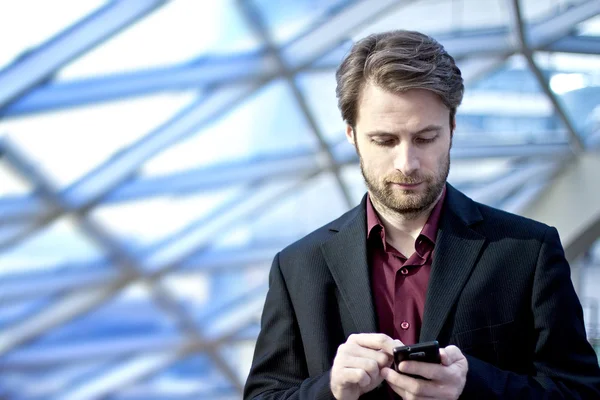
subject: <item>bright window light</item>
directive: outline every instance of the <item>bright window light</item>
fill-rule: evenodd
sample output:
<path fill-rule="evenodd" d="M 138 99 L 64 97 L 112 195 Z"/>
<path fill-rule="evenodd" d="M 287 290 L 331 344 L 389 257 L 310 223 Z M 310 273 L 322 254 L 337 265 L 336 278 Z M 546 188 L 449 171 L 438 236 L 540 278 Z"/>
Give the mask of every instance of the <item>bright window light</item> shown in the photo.
<path fill-rule="evenodd" d="M 553 91 L 558 94 L 563 94 L 568 92 L 586 87 L 586 80 L 585 76 L 579 73 L 573 73 L 569 74 L 561 73 L 552 76 L 550 80 L 550 86 Z"/>

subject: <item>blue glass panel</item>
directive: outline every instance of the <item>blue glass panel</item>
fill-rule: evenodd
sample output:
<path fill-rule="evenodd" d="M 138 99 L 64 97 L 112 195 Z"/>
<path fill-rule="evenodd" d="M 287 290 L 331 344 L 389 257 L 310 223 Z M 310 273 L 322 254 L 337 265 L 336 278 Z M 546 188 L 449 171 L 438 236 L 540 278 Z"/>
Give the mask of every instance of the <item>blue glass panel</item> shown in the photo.
<path fill-rule="evenodd" d="M 36 400 L 56 398 L 71 386 L 76 383 L 89 378 L 95 373 L 110 365 L 110 362 L 100 361 L 85 361 L 70 365 L 48 365 L 38 364 L 28 365 L 25 369 L 21 368 L 13 369 L 5 365 L 3 372 L 0 376 L 0 395 L 2 399 L 19 400 Z"/>
<path fill-rule="evenodd" d="M 561 143 L 567 140 L 566 129 L 559 119 L 550 100 L 541 89 L 538 81 L 522 56 L 517 55 L 512 57 L 499 68 L 488 76 L 473 83 L 466 88 L 464 98 L 457 114 L 457 127 L 454 139 L 454 146 L 490 145 L 498 144 Z"/>
<path fill-rule="evenodd" d="M 39 2 L 35 0 L 26 0 L 17 2 L 0 2 L 0 37 L 6 38 L 0 42 L 0 70 L 9 63 L 33 50 L 38 46 L 103 5 L 106 0 L 96 0 L 73 2 L 57 2 Z"/>
<path fill-rule="evenodd" d="M 80 178 L 99 164 L 109 159 L 122 149 L 135 142 L 172 117 L 178 111 L 196 98 L 196 92 L 183 92 L 172 94 L 160 94 L 65 110 L 13 119 L 0 120 L 0 131 L 6 133 L 14 144 L 29 158 L 33 160 L 39 169 L 58 187 L 67 185 Z"/>
<path fill-rule="evenodd" d="M 103 250 L 95 243 L 82 234 L 73 220 L 66 217 L 62 217 L 46 227 L 29 236 L 18 244 L 7 249 L 0 254 L 0 277 L 21 276 L 27 273 L 36 271 L 38 272 L 63 271 L 68 269 L 89 268 L 90 263 L 103 257 Z"/>
<path fill-rule="evenodd" d="M 7 329 L 10 325 L 25 321 L 27 319 L 43 309 L 49 304 L 51 303 L 51 299 L 47 298 L 38 298 L 9 302 L 5 301 L 2 295 L 2 290 L 4 285 L 0 279 L 0 330 Z"/>
<path fill-rule="evenodd" d="M 207 54 L 245 52 L 257 50 L 260 44 L 241 15 L 235 0 L 221 1 L 181 1 L 169 2 L 158 10 L 61 70 L 58 79 L 71 79 L 85 76 L 102 75 L 186 62 Z"/>
<path fill-rule="evenodd" d="M 426 1 L 398 2 L 398 6 L 381 16 L 363 25 L 358 32 L 353 32 L 355 38 L 360 38 L 372 33 L 398 29 L 417 30 L 431 35 L 453 33 L 467 30 L 495 28 L 508 25 L 510 15 L 505 2 L 501 0 L 424 0 Z"/>
<path fill-rule="evenodd" d="M 183 359 L 139 383 L 127 388 L 120 390 L 109 399 L 118 400 L 152 400 L 176 398 L 181 399 L 202 399 L 217 398 L 221 395 L 232 393 L 233 389 L 228 380 L 219 372 L 206 355 L 202 354 L 196 354 Z"/>
<path fill-rule="evenodd" d="M 177 333 L 175 324 L 154 302 L 147 286 L 140 284 L 131 284 L 126 289 L 97 308 L 69 322 L 50 331 L 25 348 L 34 349 L 36 345 L 41 348 L 52 345 L 76 344 L 87 343 L 96 340 L 117 340 L 121 338 L 132 338 L 153 335 L 173 334 Z"/>
<path fill-rule="evenodd" d="M 345 124 L 342 119 L 341 114 L 337 106 L 337 100 L 335 92 L 336 84 L 335 69 L 313 72 L 302 73 L 297 76 L 297 82 L 300 88 L 303 92 L 311 112 L 315 118 L 327 142 L 331 144 L 339 142 L 344 137 Z"/>
<path fill-rule="evenodd" d="M 132 202 L 108 204 L 92 211 L 92 215 L 113 233 L 119 237 L 122 242 L 135 249 L 136 253 L 145 257 L 165 244 L 158 241 L 166 239 L 182 230 L 195 221 L 207 221 L 219 211 L 220 207 L 234 200 L 239 199 L 244 188 L 239 185 L 234 185 L 225 189 L 211 188 L 200 189 L 200 193 L 185 195 L 168 195 L 139 200 Z M 166 187 L 160 189 L 168 192 Z"/>
<path fill-rule="evenodd" d="M 592 36 L 596 37 L 600 36 L 600 15 L 590 19 L 577 25 L 576 30 L 578 35 L 587 36 Z"/>
<path fill-rule="evenodd" d="M 274 39 L 276 43 L 284 43 L 304 32 L 320 22 L 324 21 L 333 13 L 355 1 L 356 0 L 310 0 L 288 1 L 279 1 L 275 2 L 267 0 L 243 0 L 249 1 L 255 6 L 259 8 L 264 17 Z"/>
<path fill-rule="evenodd" d="M 32 186 L 29 181 L 14 173 L 4 161 L 0 159 L 0 198 L 7 196 L 22 195 L 27 193 L 31 191 Z"/>
<path fill-rule="evenodd" d="M 143 174 L 156 175 L 230 161 L 250 160 L 264 154 L 274 154 L 294 150 L 314 150 L 318 146 L 303 116 L 293 100 L 290 89 L 284 81 L 278 80 L 265 86 L 241 104 L 232 105 L 232 110 L 193 136 L 170 148 L 144 165 Z"/>
<path fill-rule="evenodd" d="M 596 148 L 600 146 L 600 75 L 599 71 L 600 65 L 600 55 L 586 55 L 564 54 L 558 53 L 548 57 L 544 66 L 549 77 L 550 87 L 557 96 L 563 106 L 576 130 L 582 139 L 588 146 Z"/>

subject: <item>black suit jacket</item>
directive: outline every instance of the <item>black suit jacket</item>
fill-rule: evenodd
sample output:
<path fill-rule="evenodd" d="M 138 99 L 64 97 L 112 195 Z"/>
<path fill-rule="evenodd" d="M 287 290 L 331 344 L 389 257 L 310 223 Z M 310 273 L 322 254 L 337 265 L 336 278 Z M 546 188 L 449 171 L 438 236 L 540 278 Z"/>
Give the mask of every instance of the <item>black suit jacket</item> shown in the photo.
<path fill-rule="evenodd" d="M 448 184 L 446 199 L 441 217 L 425 304 L 420 341 L 438 340 L 441 346 L 456 344 L 468 358 L 469 370 L 462 399 L 600 399 L 600 371 L 597 358 L 586 338 L 582 309 L 570 280 L 570 270 L 555 228 L 476 203 Z M 353 333 L 377 332 L 377 318 L 372 297 L 366 246 L 366 215 L 364 199 L 359 206 L 283 250 L 275 257 L 270 274 L 270 282 L 252 366 L 245 388 L 244 399 L 333 399 L 329 384 L 331 367 L 338 347 Z M 382 386 L 360 398 L 368 399 L 383 398 Z"/>

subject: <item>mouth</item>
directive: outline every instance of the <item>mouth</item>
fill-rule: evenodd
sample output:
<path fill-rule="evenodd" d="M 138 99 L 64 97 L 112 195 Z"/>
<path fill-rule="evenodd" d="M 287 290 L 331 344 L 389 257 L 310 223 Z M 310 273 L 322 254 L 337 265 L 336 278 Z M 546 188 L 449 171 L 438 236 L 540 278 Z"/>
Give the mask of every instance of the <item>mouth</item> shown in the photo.
<path fill-rule="evenodd" d="M 404 183 L 399 183 L 391 182 L 392 185 L 401 189 L 410 190 L 410 189 L 414 189 L 421 185 L 422 183 L 423 182 L 415 183 L 410 183 L 412 184 Z"/>

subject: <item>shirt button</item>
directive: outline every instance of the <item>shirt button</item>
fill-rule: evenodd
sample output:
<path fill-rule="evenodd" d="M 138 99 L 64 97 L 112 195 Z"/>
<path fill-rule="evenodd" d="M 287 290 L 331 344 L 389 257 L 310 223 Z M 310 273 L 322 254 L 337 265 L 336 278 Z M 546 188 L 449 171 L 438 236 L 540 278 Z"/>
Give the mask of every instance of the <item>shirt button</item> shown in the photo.
<path fill-rule="evenodd" d="M 403 267 L 400 271 L 402 275 L 407 275 L 409 272 L 407 268 Z"/>
<path fill-rule="evenodd" d="M 403 321 L 400 326 L 403 330 L 405 330 L 409 329 L 410 325 L 409 322 L 405 321 Z"/>

